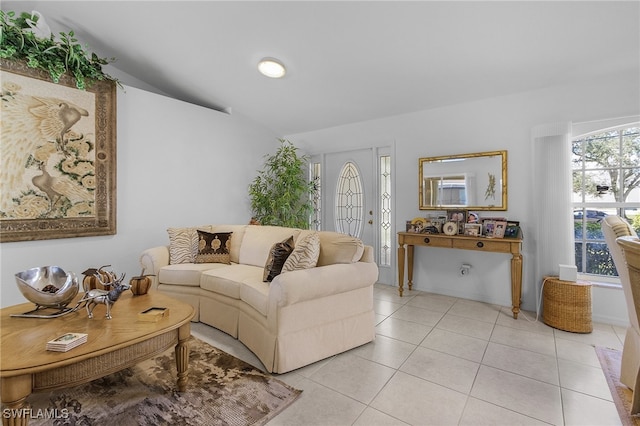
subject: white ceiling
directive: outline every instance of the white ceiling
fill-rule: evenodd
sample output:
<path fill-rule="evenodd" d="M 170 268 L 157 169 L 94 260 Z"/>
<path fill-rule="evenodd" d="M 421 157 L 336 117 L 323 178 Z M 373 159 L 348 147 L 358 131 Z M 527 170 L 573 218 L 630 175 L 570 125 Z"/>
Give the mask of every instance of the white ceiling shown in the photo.
<path fill-rule="evenodd" d="M 141 86 L 137 79 L 172 97 L 246 116 L 273 129 L 280 136 L 529 90 L 634 72 L 640 75 L 640 1 L 585 1 L 553 2 L 425 1 L 317 1 L 192 1 L 4 1 L 1 8 L 18 12 L 36 10 L 42 13 L 55 34 L 73 29 L 78 37 L 100 56 L 118 58 L 106 70 L 132 86 Z M 287 75 L 281 80 L 267 79 L 255 70 L 258 60 L 266 56 L 277 57 L 287 65 Z"/>

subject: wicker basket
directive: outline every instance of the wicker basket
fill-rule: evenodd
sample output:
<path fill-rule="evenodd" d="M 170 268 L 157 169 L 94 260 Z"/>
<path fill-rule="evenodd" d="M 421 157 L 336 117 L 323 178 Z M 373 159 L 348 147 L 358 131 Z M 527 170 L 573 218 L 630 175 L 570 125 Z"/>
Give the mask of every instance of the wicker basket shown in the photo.
<path fill-rule="evenodd" d="M 593 331 L 592 319 L 591 283 L 586 282 L 578 282 L 562 281 L 555 277 L 546 277 L 543 284 L 543 320 L 545 324 L 558 329 L 571 332 L 582 333 L 589 333 Z"/>

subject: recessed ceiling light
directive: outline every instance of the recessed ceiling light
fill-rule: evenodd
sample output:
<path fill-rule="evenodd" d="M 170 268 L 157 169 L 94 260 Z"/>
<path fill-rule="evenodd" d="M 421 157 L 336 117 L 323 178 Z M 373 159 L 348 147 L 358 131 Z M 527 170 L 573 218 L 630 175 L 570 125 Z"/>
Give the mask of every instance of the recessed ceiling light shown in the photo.
<path fill-rule="evenodd" d="M 279 78 L 283 77 L 286 73 L 286 69 L 282 63 L 276 59 L 272 58 L 263 58 L 258 64 L 258 70 L 264 75 L 271 78 Z"/>

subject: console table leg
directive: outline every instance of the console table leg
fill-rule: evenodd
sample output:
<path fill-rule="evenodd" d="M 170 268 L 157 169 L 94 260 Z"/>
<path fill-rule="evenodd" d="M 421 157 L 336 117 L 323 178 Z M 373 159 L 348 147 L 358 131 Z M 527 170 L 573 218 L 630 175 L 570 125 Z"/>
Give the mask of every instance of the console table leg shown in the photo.
<path fill-rule="evenodd" d="M 398 248 L 397 258 L 398 266 L 398 286 L 399 296 L 402 297 L 403 295 L 404 270 L 405 264 L 405 249 L 403 244 L 400 244 Z"/>
<path fill-rule="evenodd" d="M 32 393 L 32 375 L 27 375 L 2 378 L 0 387 L 2 392 L 1 398 L 2 400 L 2 422 L 3 426 L 24 426 L 28 425 L 30 412 L 30 408 L 26 401 L 27 397 Z"/>
<path fill-rule="evenodd" d="M 408 282 L 408 286 L 409 290 L 412 290 L 413 280 L 414 255 L 414 250 L 415 246 L 413 245 L 408 245 L 407 250 L 407 262 Z"/>
<path fill-rule="evenodd" d="M 511 270 L 512 292 L 512 310 L 514 319 L 517 319 L 520 309 L 521 302 L 522 276 L 522 267 L 523 259 L 521 254 L 513 254 L 511 262 Z"/>
<path fill-rule="evenodd" d="M 189 370 L 189 351 L 188 340 L 190 336 L 190 323 L 188 323 L 179 328 L 179 341 L 175 348 L 175 354 L 178 377 L 177 384 L 178 390 L 182 392 L 186 390 Z"/>

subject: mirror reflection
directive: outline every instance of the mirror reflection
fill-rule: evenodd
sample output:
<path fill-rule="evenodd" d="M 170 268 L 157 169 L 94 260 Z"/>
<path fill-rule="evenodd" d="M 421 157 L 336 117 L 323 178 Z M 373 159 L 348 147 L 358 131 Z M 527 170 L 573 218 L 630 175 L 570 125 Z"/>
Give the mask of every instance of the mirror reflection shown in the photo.
<path fill-rule="evenodd" d="M 420 201 L 419 208 L 423 210 L 442 210 L 452 208 L 461 208 L 477 210 L 507 210 L 507 187 L 506 183 L 507 167 L 507 151 L 493 151 L 488 152 L 435 157 L 419 158 L 419 177 Z"/>

